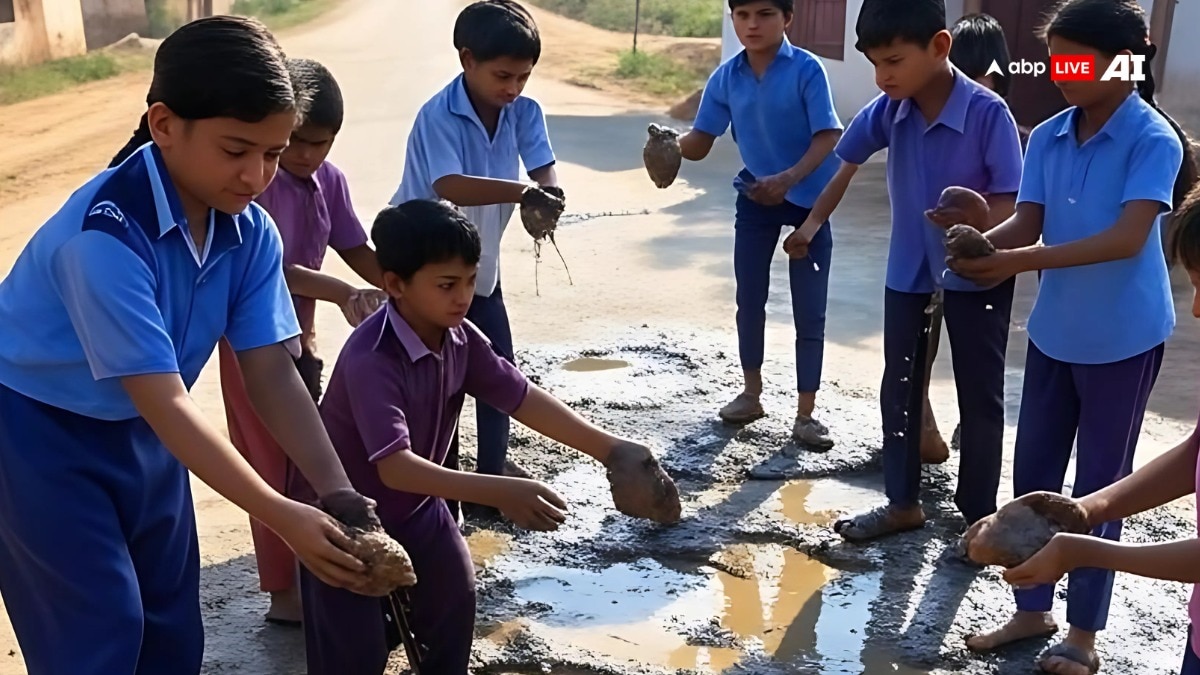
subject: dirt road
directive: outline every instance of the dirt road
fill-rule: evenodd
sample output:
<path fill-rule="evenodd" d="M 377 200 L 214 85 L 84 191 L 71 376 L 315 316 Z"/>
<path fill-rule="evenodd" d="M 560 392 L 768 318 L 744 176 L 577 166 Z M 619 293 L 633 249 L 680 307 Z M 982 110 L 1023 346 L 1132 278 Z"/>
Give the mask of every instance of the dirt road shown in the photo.
<path fill-rule="evenodd" d="M 471 533 L 482 588 L 477 661 L 481 672 L 619 673 L 668 672 L 816 673 L 1027 672 L 1031 649 L 979 660 L 964 653 L 962 636 L 997 621 L 1012 601 L 994 572 L 979 573 L 938 560 L 957 525 L 945 497 L 953 485 L 953 465 L 926 473 L 936 518 L 929 528 L 883 545 L 847 548 L 831 542 L 825 526 L 832 513 L 879 499 L 877 387 L 881 372 L 882 283 L 887 245 L 887 198 L 881 165 L 868 166 L 837 216 L 822 408 L 839 445 L 825 456 L 798 452 L 788 441 L 792 385 L 790 312 L 783 259 L 777 261 L 769 307 L 767 419 L 738 433 L 713 423 L 715 409 L 736 390 L 730 179 L 738 167 L 734 147 L 722 141 L 708 163 L 685 167 L 682 180 L 667 191 L 655 190 L 639 164 L 646 125 L 662 118 L 605 91 L 565 84 L 548 78 L 611 35 L 539 13 L 546 36 L 545 62 L 528 88 L 545 106 L 571 214 L 558 237 L 575 285 L 552 252 L 544 252 L 537 295 L 532 245 L 515 221 L 504 244 L 504 283 L 521 364 L 548 388 L 602 424 L 656 446 L 687 495 L 684 524 L 665 531 L 616 517 L 604 491 L 603 473 L 520 429 L 512 452 L 571 500 L 572 520 L 559 534 L 530 536 L 499 525 Z M 449 36 L 458 1 L 412 3 L 389 0 L 350 0 L 337 15 L 282 38 L 290 54 L 321 59 L 337 74 L 347 99 L 347 122 L 331 156 L 348 174 L 355 202 L 365 222 L 391 197 L 401 173 L 405 135 L 420 104 L 457 72 Z M 143 107 L 146 77 L 128 76 L 63 95 L 0 110 L 0 166 L 0 273 L 6 270 L 36 226 L 124 143 Z M 302 674 L 302 643 L 297 632 L 264 625 L 245 516 L 196 482 L 203 562 L 208 673 Z M 1183 633 L 1182 586 L 1120 579 L 1109 632 L 1102 638 L 1109 673 L 1173 673 Z M 1177 439 L 1196 417 L 1197 333 L 1180 286 L 1180 332 L 1172 342 L 1146 425 L 1141 462 Z M 1016 420 L 1031 281 L 1021 280 L 1010 345 L 1009 422 Z M 1132 538 L 1185 536 L 1190 522 L 1185 504 L 1127 528 Z M 935 367 L 934 406 L 945 430 L 957 421 L 948 358 Z M 331 362 L 348 330 L 336 309 L 320 310 L 322 350 Z M 224 425 L 214 360 L 194 393 L 213 422 Z M 0 625 L 0 675 L 24 674 L 19 651 L 6 626 Z M 472 447 L 473 413 L 463 417 L 466 448 Z M 568 371 L 561 366 L 579 358 L 603 359 Z"/>

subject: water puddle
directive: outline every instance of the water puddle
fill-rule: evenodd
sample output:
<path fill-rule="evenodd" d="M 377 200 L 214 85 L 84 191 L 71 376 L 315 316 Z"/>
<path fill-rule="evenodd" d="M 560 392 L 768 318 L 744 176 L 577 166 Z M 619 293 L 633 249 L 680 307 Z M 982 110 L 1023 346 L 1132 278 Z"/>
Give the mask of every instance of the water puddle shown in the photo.
<path fill-rule="evenodd" d="M 585 357 L 570 361 L 563 365 L 563 370 L 574 372 L 595 372 L 600 371 L 621 369 L 630 367 L 629 362 L 622 360 Z"/>
<path fill-rule="evenodd" d="M 788 547 L 738 544 L 718 554 L 712 566 L 689 572 L 671 569 L 649 559 L 596 571 L 554 566 L 533 567 L 513 564 L 504 574 L 514 582 L 517 598 L 550 608 L 527 622 L 531 630 L 553 644 L 584 650 L 614 662 L 718 673 L 748 659 L 767 659 L 781 663 L 821 664 L 821 673 L 918 673 L 889 663 L 864 642 L 870 601 L 878 595 L 878 576 L 858 575 L 848 578 Z"/>
<path fill-rule="evenodd" d="M 801 525 L 830 525 L 840 516 L 866 504 L 872 504 L 882 498 L 877 490 L 836 479 L 815 480 L 797 480 L 788 482 L 776 492 L 768 507 L 790 522 Z"/>

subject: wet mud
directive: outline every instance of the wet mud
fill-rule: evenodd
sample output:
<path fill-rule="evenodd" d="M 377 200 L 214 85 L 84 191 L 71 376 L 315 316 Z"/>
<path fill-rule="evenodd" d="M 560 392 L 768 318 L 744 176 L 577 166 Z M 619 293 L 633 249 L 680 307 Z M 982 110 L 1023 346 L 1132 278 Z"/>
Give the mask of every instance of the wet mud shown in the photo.
<path fill-rule="evenodd" d="M 998 568 L 978 569 L 951 555 L 964 528 L 952 504 L 957 452 L 943 465 L 925 468 L 923 478 L 931 520 L 926 528 L 871 544 L 844 544 L 828 527 L 838 515 L 882 500 L 877 401 L 873 392 L 826 387 L 819 403 L 837 446 L 824 454 L 796 447 L 790 436 L 794 401 L 786 364 L 767 372 L 766 418 L 740 429 L 722 425 L 715 413 L 738 389 L 737 358 L 719 349 L 725 335 L 663 335 L 648 329 L 631 329 L 627 339 L 586 352 L 555 347 L 519 353 L 520 366 L 532 379 L 598 425 L 650 448 L 678 486 L 683 509 L 679 524 L 664 525 L 619 514 L 613 504 L 605 468 L 514 423 L 510 456 L 568 500 L 569 520 L 555 533 L 525 532 L 503 521 L 468 521 L 466 531 L 478 577 L 478 619 L 472 670 L 473 674 L 819 674 L 1031 673 L 1036 654 L 1051 643 L 1043 640 L 981 656 L 966 650 L 965 637 L 1001 624 L 1014 605 Z M 267 602 L 257 591 L 252 556 L 204 570 L 209 673 L 304 673 L 301 632 L 260 623 Z M 1177 672 L 1185 631 L 1186 586 L 1118 576 L 1108 630 L 1099 637 L 1105 673 L 1155 675 Z M 1150 541 L 1189 536 L 1190 525 L 1181 509 L 1166 509 L 1126 522 L 1126 541 Z M 472 452 L 474 414 L 463 414 L 463 451 Z M 1065 583 L 1054 610 L 1065 631 Z M 399 649 L 388 673 L 406 673 Z"/>

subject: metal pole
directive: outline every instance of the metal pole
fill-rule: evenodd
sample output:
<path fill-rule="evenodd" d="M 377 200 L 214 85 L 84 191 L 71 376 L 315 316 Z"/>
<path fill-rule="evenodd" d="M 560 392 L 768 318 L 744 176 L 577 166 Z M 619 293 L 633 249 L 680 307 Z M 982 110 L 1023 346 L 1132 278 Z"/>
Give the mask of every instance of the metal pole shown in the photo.
<path fill-rule="evenodd" d="M 637 43 L 640 21 L 640 8 L 641 0 L 635 0 L 635 18 L 633 36 L 633 53 L 637 54 Z"/>

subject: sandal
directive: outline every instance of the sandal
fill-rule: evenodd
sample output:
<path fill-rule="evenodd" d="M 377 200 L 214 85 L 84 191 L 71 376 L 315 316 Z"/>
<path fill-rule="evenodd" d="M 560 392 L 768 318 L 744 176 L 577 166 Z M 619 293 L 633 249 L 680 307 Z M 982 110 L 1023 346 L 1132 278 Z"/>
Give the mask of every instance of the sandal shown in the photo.
<path fill-rule="evenodd" d="M 847 540 L 853 542 L 862 542 L 888 535 L 924 528 L 924 519 L 919 524 L 903 525 L 897 525 L 890 505 L 881 505 L 869 511 L 836 521 L 833 527 L 834 531 Z"/>
<path fill-rule="evenodd" d="M 1042 665 L 1050 658 L 1057 657 L 1077 663 L 1089 669 L 1089 673 L 1094 674 L 1099 672 L 1101 664 L 1101 659 L 1094 651 L 1090 654 L 1079 648 L 1063 642 L 1055 645 L 1042 652 L 1037 661 L 1037 668 L 1043 672 L 1047 672 Z"/>

